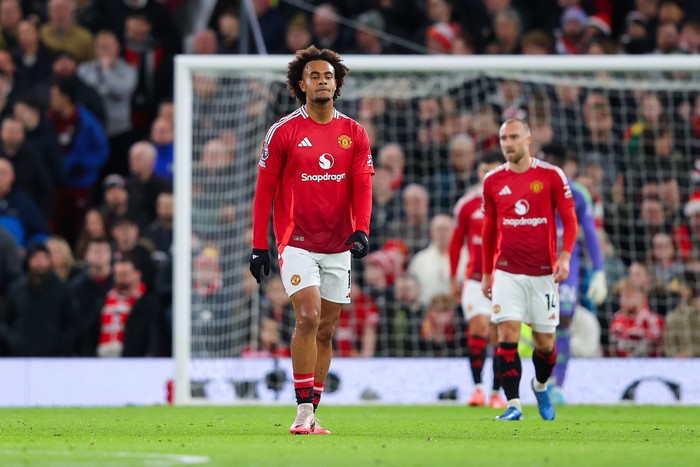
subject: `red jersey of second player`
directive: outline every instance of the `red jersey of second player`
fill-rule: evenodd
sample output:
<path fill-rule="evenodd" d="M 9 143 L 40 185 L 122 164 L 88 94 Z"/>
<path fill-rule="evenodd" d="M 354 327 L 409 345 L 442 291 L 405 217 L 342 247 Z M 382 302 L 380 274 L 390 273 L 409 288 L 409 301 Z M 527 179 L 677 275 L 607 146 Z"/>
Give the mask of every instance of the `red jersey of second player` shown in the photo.
<path fill-rule="evenodd" d="M 274 197 L 273 226 L 278 248 L 289 245 L 318 253 L 336 253 L 349 250 L 345 242 L 355 229 L 352 208 L 352 193 L 351 174 L 356 173 L 374 173 L 371 151 L 366 131 L 360 124 L 334 109 L 333 119 L 327 124 L 316 123 L 302 107 L 281 119 L 269 129 L 265 139 L 259 164 L 259 171 L 266 171 L 278 177 L 277 190 Z"/>
<path fill-rule="evenodd" d="M 484 180 L 483 211 L 487 216 L 496 214 L 498 237 L 496 244 L 494 268 L 511 273 L 538 276 L 551 274 L 556 261 L 557 247 L 555 209 L 566 210 L 573 209 L 573 197 L 564 173 L 559 168 L 541 160 L 533 158 L 530 168 L 522 173 L 513 172 L 506 163 L 488 173 Z"/>
<path fill-rule="evenodd" d="M 466 272 L 466 278 L 478 281 L 481 281 L 482 271 L 482 231 L 484 215 L 481 209 L 481 190 L 479 186 L 479 189 L 473 189 L 469 191 L 458 200 L 455 206 L 453 214 L 456 224 L 455 235 L 461 236 L 461 242 L 466 241 L 468 253 L 468 260 Z M 450 258 L 456 269 L 459 258 Z"/>

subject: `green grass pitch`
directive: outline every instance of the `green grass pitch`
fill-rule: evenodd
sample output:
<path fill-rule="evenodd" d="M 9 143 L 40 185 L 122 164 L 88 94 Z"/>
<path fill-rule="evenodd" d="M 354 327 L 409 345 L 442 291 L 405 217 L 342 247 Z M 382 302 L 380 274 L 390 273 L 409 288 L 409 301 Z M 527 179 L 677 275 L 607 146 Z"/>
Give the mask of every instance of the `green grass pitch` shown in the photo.
<path fill-rule="evenodd" d="M 700 407 L 606 406 L 558 406 L 556 421 L 544 423 L 533 406 L 525 406 L 525 420 L 518 422 L 496 422 L 491 419 L 500 412 L 487 408 L 474 408 L 458 405 L 417 406 L 322 406 L 318 414 L 325 427 L 334 431 L 331 436 L 292 436 L 286 431 L 294 416 L 293 406 L 172 407 L 166 406 L 110 408 L 40 408 L 0 409 L 0 466 L 91 466 L 95 465 L 132 466 L 214 465 L 219 466 L 493 466 L 663 466 L 696 465 L 700 457 Z"/>

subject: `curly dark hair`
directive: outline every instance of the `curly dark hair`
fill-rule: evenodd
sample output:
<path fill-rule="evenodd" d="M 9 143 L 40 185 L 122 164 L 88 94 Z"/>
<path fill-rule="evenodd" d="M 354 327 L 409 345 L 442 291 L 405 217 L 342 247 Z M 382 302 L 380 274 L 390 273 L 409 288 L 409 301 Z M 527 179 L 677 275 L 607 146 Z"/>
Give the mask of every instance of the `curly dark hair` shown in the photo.
<path fill-rule="evenodd" d="M 333 98 L 334 102 L 340 95 L 340 91 L 344 83 L 345 77 L 349 74 L 349 69 L 343 64 L 340 55 L 335 51 L 328 49 L 320 50 L 313 45 L 307 48 L 297 51 L 294 60 L 289 63 L 287 73 L 287 87 L 300 105 L 306 104 L 306 93 L 300 89 L 299 82 L 303 77 L 303 70 L 307 63 L 311 61 L 321 60 L 330 63 L 334 69 L 336 84 L 336 89 Z"/>

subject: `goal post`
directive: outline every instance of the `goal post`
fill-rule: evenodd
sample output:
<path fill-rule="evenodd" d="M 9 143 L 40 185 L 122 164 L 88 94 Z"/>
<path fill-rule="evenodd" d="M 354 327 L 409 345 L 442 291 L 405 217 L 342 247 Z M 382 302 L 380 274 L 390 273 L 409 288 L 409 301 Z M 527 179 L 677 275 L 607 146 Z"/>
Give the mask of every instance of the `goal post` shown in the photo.
<path fill-rule="evenodd" d="M 213 56 L 178 55 L 175 64 L 175 208 L 173 300 L 175 380 L 174 395 L 175 404 L 245 400 L 245 385 L 225 373 L 244 369 L 236 363 L 244 349 L 256 353 L 259 337 L 260 303 L 256 287 L 251 293 L 245 274 L 250 246 L 251 209 L 260 144 L 269 125 L 297 106 L 285 90 L 286 68 L 292 56 L 217 55 Z M 685 102 L 692 108 L 700 105 L 700 82 L 696 79 L 700 70 L 700 57 L 687 55 L 537 56 L 370 56 L 348 55 L 342 57 L 350 72 L 337 107 L 355 119 L 363 96 L 383 99 L 383 109 L 368 120 L 380 141 L 372 145 L 373 152 L 392 141 L 412 146 L 407 149 L 406 180 L 427 185 L 431 195 L 437 196 L 435 176 L 450 167 L 445 155 L 450 135 L 445 136 L 444 119 L 454 118 L 454 124 L 473 128 L 476 111 L 483 110 L 497 93 L 496 83 L 505 80 L 520 83 L 523 101 L 516 105 L 528 112 L 528 98 L 536 108 L 534 95 L 551 97 L 554 87 L 569 84 L 580 88 L 581 95 L 573 109 L 580 113 L 549 113 L 546 117 L 556 132 L 568 128 L 584 132 L 583 95 L 600 91 L 611 103 L 622 144 L 629 145 L 624 135 L 635 123 L 640 113 L 639 97 L 645 90 L 660 96 L 661 104 Z M 689 122 L 677 122 L 675 106 L 668 123 L 675 137 L 674 148 L 685 152 L 683 163 L 658 169 L 671 171 L 669 177 L 686 180 L 692 163 L 698 144 Z M 628 180 L 626 205 L 632 210 L 627 217 L 612 219 L 620 224 L 609 235 L 613 244 L 638 245 L 624 236 L 634 228 L 636 210 Z M 421 120 L 420 99 L 436 99 L 435 129 Z M 560 139 L 556 133 L 553 138 L 582 151 L 585 145 L 579 134 Z M 657 180 L 648 165 L 637 169 L 644 180 Z M 210 282 L 197 284 L 203 289 L 197 296 L 192 284 L 203 277 Z M 607 309 L 598 313 L 608 320 L 615 311 L 609 303 Z M 680 186 L 684 201 L 691 186 Z M 446 106 L 437 101 L 445 96 L 453 103 Z M 460 193 L 454 192 L 445 198 L 453 201 Z M 415 136 L 424 130 L 426 141 Z M 441 209 L 431 204 L 432 215 Z M 207 372 L 216 373 L 213 383 Z M 605 186 L 605 197 L 613 187 Z"/>

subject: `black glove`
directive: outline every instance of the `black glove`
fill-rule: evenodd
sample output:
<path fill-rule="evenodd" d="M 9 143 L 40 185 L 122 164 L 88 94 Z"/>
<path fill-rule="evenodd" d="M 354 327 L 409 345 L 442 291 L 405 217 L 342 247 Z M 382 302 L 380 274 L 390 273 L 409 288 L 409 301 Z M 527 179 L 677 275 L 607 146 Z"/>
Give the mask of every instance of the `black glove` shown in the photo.
<path fill-rule="evenodd" d="M 253 248 L 251 254 L 249 258 L 250 266 L 250 270 L 253 276 L 256 280 L 259 285 L 262 279 L 261 275 L 261 271 L 264 266 L 264 274 L 269 277 L 270 269 L 270 259 L 269 254 L 267 249 L 257 249 Z"/>
<path fill-rule="evenodd" d="M 349 245 L 353 244 L 350 250 L 353 257 L 357 259 L 365 257 L 367 255 L 369 247 L 369 242 L 368 235 L 364 232 L 360 230 L 356 230 L 348 239 L 345 243 L 345 245 Z"/>

